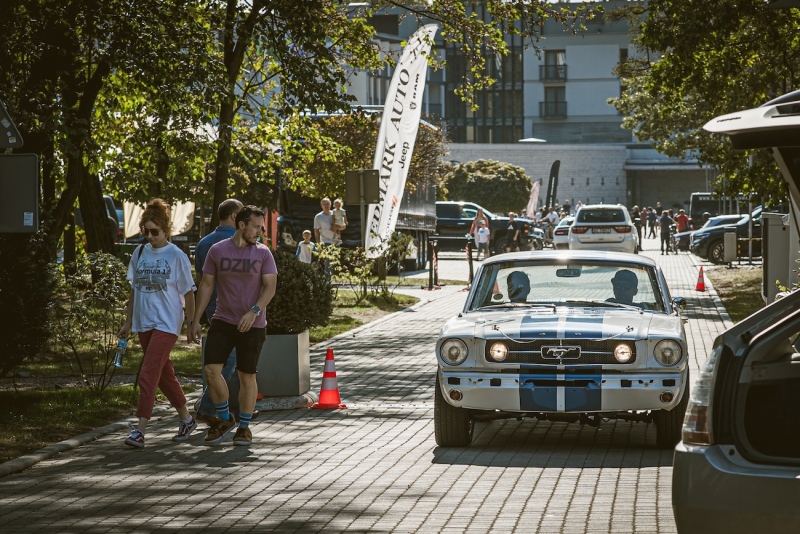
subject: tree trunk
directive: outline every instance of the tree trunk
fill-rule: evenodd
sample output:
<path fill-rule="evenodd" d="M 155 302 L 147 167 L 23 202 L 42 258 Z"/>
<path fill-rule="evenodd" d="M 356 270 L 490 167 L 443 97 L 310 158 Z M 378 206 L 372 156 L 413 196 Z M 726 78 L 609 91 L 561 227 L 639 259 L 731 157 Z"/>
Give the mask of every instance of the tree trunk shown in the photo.
<path fill-rule="evenodd" d="M 114 253 L 114 238 L 117 228 L 113 228 L 113 233 L 98 176 L 91 174 L 83 167 L 82 178 L 82 184 L 79 194 L 79 199 L 87 242 L 87 252 L 101 252 Z"/>
<path fill-rule="evenodd" d="M 229 169 L 231 158 L 232 127 L 234 116 L 234 107 L 233 96 L 226 97 L 221 105 L 219 127 L 219 134 L 216 160 L 215 165 L 214 188 L 214 198 L 212 206 L 218 206 L 227 198 L 228 190 L 228 185 Z M 219 217 L 216 209 L 213 209 L 210 227 L 215 229 L 219 222 Z"/>

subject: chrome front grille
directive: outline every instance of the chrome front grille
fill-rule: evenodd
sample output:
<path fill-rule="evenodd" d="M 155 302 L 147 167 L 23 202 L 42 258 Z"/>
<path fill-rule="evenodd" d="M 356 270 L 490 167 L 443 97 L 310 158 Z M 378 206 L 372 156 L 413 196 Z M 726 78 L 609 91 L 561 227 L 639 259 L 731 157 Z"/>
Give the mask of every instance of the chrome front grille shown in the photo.
<path fill-rule="evenodd" d="M 631 349 L 632 357 L 625 365 L 634 364 L 637 357 L 635 343 L 631 341 L 623 341 L 614 339 L 602 340 L 553 339 L 521 340 L 512 340 L 506 339 L 501 341 L 508 347 L 508 357 L 501 363 L 508 364 L 530 364 L 553 365 L 619 364 L 613 353 L 615 348 L 620 344 L 625 344 Z M 552 355 L 561 351 L 550 351 L 551 357 L 544 354 L 542 350 L 554 347 L 580 347 L 580 355 L 575 358 L 575 351 L 565 350 L 562 358 L 552 357 Z M 498 363 L 490 357 L 489 352 L 491 345 L 500 340 L 490 340 L 486 343 L 484 356 L 487 362 Z"/>

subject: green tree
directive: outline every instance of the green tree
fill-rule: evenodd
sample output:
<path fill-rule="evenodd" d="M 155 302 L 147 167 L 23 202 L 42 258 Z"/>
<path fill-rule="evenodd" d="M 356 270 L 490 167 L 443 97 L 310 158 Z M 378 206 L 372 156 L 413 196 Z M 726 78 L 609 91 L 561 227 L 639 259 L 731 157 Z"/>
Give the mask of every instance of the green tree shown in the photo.
<path fill-rule="evenodd" d="M 463 164 L 455 165 L 445 178 L 445 186 L 447 191 L 448 199 L 455 200 L 472 201 L 491 211 L 502 212 L 516 211 L 522 208 L 527 202 L 532 185 L 532 181 L 522 168 L 506 163 L 489 160 L 477 160 Z"/>
<path fill-rule="evenodd" d="M 717 167 L 720 172 L 717 189 L 724 194 L 753 193 L 768 197 L 782 198 L 786 195 L 774 160 L 766 150 L 734 151 L 727 140 L 704 132 L 701 127 L 715 116 L 761 105 L 768 100 L 797 88 L 800 69 L 800 43 L 796 37 L 800 16 L 799 10 L 772 10 L 761 0 L 653 0 L 645 4 L 632 4 L 627 10 L 610 16 L 629 16 L 636 50 L 619 69 L 624 89 L 620 97 L 610 101 L 625 116 L 623 127 L 632 130 L 639 139 L 651 142 L 660 151 L 672 157 L 696 156 L 699 162 Z"/>

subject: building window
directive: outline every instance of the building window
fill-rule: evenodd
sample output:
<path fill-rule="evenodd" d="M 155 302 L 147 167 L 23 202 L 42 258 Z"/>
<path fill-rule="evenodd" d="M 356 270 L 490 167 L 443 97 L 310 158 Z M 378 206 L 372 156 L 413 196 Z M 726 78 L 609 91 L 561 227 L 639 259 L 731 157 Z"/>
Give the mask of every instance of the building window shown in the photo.
<path fill-rule="evenodd" d="M 575 182 L 574 177 L 571 177 L 571 181 L 570 185 L 573 186 L 575 185 Z"/>
<path fill-rule="evenodd" d="M 605 185 L 604 178 L 605 177 L 601 177 L 601 185 Z"/>
<path fill-rule="evenodd" d="M 523 120 L 524 116 L 523 83 L 523 43 L 519 35 L 506 34 L 505 39 L 509 52 L 506 56 L 496 55 L 485 50 L 483 55 L 486 62 L 487 74 L 496 80 L 493 85 L 476 93 L 474 97 L 479 109 L 473 112 L 470 108 L 454 91 L 467 71 L 465 57 L 453 46 L 449 46 L 444 51 L 447 67 L 444 83 L 444 106 L 443 117 L 446 121 L 450 137 L 454 143 L 515 143 L 524 137 Z M 473 14 L 488 21 L 490 16 L 484 3 L 467 3 L 468 15 Z"/>
<path fill-rule="evenodd" d="M 565 87 L 562 86 L 558 87 L 544 87 L 545 102 L 540 102 L 540 117 L 550 119 L 559 119 L 567 117 L 567 103 L 565 100 Z"/>
<path fill-rule="evenodd" d="M 589 186 L 590 184 L 590 179 L 588 176 L 586 179 L 586 186 Z"/>
<path fill-rule="evenodd" d="M 539 77 L 541 81 L 551 81 L 562 82 L 567 80 L 566 52 L 563 50 L 545 50 L 544 65 L 540 65 L 539 70 Z"/>

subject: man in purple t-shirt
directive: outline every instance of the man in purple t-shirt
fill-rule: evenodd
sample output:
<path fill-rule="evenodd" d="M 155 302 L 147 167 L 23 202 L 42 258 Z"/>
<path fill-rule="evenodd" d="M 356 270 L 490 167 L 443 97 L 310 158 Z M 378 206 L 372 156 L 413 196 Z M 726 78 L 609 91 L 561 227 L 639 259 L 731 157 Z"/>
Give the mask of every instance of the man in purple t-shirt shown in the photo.
<path fill-rule="evenodd" d="M 241 386 L 239 393 L 239 426 L 233 439 L 233 445 L 251 445 L 252 434 L 249 428 L 257 397 L 256 371 L 261 349 L 266 337 L 266 315 L 263 311 L 275 294 L 277 281 L 277 268 L 269 248 L 257 241 L 262 232 L 265 213 L 254 206 L 244 206 L 235 217 L 236 230 L 233 237 L 214 244 L 209 250 L 203 269 L 203 277 L 198 288 L 196 309 L 191 328 L 190 340 L 200 342 L 200 317 L 206 308 L 215 286 L 217 290 L 217 304 L 207 336 L 204 368 L 217 415 L 205 439 L 206 443 L 219 443 L 236 424 L 229 410 L 229 395 L 222 369 L 232 349 L 236 348 L 236 364 Z"/>

